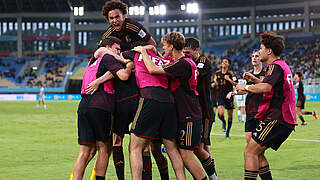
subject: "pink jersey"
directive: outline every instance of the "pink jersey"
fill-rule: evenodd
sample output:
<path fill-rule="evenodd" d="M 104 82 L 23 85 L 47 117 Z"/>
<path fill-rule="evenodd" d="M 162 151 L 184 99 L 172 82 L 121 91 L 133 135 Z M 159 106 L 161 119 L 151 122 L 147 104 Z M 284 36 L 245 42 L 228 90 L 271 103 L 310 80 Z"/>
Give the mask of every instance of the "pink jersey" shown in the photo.
<path fill-rule="evenodd" d="M 282 60 L 277 60 L 268 65 L 269 66 L 272 64 L 276 64 L 280 66 L 282 69 L 284 73 L 283 80 L 284 78 L 283 89 L 283 93 L 284 99 L 282 105 L 282 110 L 281 108 L 283 118 L 285 122 L 289 124 L 296 125 L 296 113 L 295 94 L 293 82 L 293 78 L 292 73 L 288 65 Z M 272 99 L 273 93 L 273 88 L 270 92 L 266 93 L 263 94 L 263 98 L 261 104 L 259 105 L 258 112 L 255 117 L 255 118 L 263 120 L 265 117 L 270 105 Z"/>
<path fill-rule="evenodd" d="M 135 73 L 136 79 L 137 84 L 139 88 L 150 87 L 148 86 L 155 87 L 161 87 L 165 89 L 169 88 L 168 87 L 168 80 L 167 75 L 151 75 L 145 65 L 143 61 L 142 56 L 140 53 L 136 53 L 135 57 L 134 58 L 134 63 L 136 71 Z M 155 55 L 156 54 L 152 51 L 147 51 L 148 54 L 151 59 L 155 64 L 159 66 L 166 65 L 170 63 L 170 59 L 165 59 Z"/>
<path fill-rule="evenodd" d="M 198 95 L 198 93 L 196 89 L 197 87 L 197 67 L 193 60 L 189 58 L 184 58 L 179 60 L 183 60 L 187 61 L 190 64 L 192 72 L 192 74 L 188 81 L 188 88 L 186 88 L 187 90 L 192 92 L 195 94 L 193 95 Z M 173 92 L 181 86 L 181 84 L 179 78 L 175 77 L 171 78 L 171 92 Z"/>
<path fill-rule="evenodd" d="M 91 60 L 92 62 L 93 56 L 90 60 L 85 70 L 83 78 L 82 86 L 81 90 L 81 94 L 91 94 L 85 92 L 86 87 L 92 82 L 97 79 L 96 76 L 97 76 L 98 68 L 103 57 L 104 56 L 100 56 L 95 62 L 91 64 L 90 65 Z M 109 94 L 114 94 L 113 87 L 113 80 L 110 80 L 104 83 L 104 91 Z"/>

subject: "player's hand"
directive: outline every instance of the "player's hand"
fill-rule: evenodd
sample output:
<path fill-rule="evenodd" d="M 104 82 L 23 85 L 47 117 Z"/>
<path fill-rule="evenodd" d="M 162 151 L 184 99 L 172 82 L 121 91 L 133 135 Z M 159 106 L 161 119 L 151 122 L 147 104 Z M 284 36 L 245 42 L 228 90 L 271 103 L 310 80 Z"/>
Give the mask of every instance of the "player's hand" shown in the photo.
<path fill-rule="evenodd" d="M 95 80 L 91 82 L 87 87 L 85 91 L 86 93 L 90 93 L 91 95 L 97 90 L 98 90 L 100 84 L 96 81 L 98 80 Z"/>
<path fill-rule="evenodd" d="M 133 50 L 139 53 L 142 53 L 142 50 L 145 48 L 142 46 L 137 46 L 133 48 Z"/>
<path fill-rule="evenodd" d="M 156 46 L 151 45 L 147 45 L 143 47 L 147 50 L 150 50 L 154 52 L 155 53 L 157 53 L 157 51 L 155 47 Z"/>
<path fill-rule="evenodd" d="M 245 86 L 247 85 L 243 84 L 237 84 L 236 87 L 237 90 L 240 90 L 245 91 Z"/>
<path fill-rule="evenodd" d="M 130 62 L 126 64 L 126 67 L 132 70 L 134 68 L 134 64 L 131 60 Z"/>
<path fill-rule="evenodd" d="M 231 92 L 228 93 L 226 97 L 227 99 L 231 99 L 231 97 L 235 95 L 235 93 L 231 91 Z"/>
<path fill-rule="evenodd" d="M 244 72 L 246 73 L 243 73 L 243 79 L 247 80 L 248 81 L 253 81 L 253 80 L 255 76 L 252 74 L 248 72 Z"/>

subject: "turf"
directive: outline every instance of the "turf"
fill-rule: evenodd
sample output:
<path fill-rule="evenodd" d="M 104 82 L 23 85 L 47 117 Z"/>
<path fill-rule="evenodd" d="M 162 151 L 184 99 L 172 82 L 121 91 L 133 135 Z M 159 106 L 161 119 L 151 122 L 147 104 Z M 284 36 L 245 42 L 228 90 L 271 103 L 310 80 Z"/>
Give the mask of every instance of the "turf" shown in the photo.
<path fill-rule="evenodd" d="M 44 110 L 42 106 L 38 109 L 35 108 L 35 102 L 0 102 L 0 142 L 1 146 L 0 151 L 0 179 L 12 180 L 29 179 L 43 179 L 53 180 L 68 179 L 73 167 L 73 164 L 78 154 L 77 135 L 77 116 L 76 112 L 79 101 L 47 101 L 48 110 Z M 320 177 L 320 134 L 318 129 L 320 126 L 320 119 L 316 120 L 311 116 L 305 116 L 305 120 L 308 122 L 308 126 L 298 126 L 289 138 L 292 139 L 306 139 L 301 141 L 293 140 L 287 140 L 277 152 L 268 149 L 265 156 L 268 158 L 274 179 L 281 180 L 312 180 Z M 231 138 L 227 141 L 223 135 L 211 135 L 212 146 L 211 150 L 215 159 L 216 167 L 218 174 L 220 180 L 236 180 L 243 179 L 243 150 L 246 144 L 243 136 L 234 136 L 237 135 L 243 135 L 244 124 L 237 121 L 236 112 L 234 112 L 234 121 L 231 133 Z M 126 175 L 126 179 L 131 179 L 130 172 L 127 147 L 129 138 L 126 136 L 125 141 Z M 107 174 L 107 179 L 111 180 L 116 179 L 112 158 L 111 157 Z M 320 109 L 320 102 L 306 102 L 306 109 L 311 111 Z M 211 132 L 217 134 L 222 134 L 221 127 L 221 123 L 218 119 Z M 160 179 L 155 161 L 153 159 L 153 179 Z M 84 179 L 89 179 L 93 163 L 92 161 L 87 168 Z M 173 169 L 169 167 L 171 179 L 175 179 Z M 190 175 L 187 172 L 187 179 L 192 179 Z M 310 139 L 315 141 L 305 141 Z"/>

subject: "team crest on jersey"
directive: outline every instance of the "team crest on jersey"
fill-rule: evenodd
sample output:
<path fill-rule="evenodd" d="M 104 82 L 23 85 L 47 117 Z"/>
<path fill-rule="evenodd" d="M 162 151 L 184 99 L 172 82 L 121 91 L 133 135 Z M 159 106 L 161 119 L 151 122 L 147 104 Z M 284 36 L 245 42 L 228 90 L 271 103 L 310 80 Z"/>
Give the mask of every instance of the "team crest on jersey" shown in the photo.
<path fill-rule="evenodd" d="M 197 68 L 203 68 L 204 66 L 204 64 L 203 63 L 199 63 L 197 66 Z"/>
<path fill-rule="evenodd" d="M 146 32 L 142 29 L 141 29 L 138 34 L 141 38 L 144 38 L 146 36 Z"/>

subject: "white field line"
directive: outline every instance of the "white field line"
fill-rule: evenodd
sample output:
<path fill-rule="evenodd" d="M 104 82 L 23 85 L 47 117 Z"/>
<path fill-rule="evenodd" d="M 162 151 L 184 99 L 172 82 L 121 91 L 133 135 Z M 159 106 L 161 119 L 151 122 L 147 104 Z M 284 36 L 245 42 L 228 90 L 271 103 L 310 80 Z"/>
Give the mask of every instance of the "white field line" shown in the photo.
<path fill-rule="evenodd" d="M 320 140 L 305 139 L 290 139 L 290 138 L 287 140 L 296 141 L 311 142 L 320 142 Z M 244 137 L 245 135 L 234 134 L 230 134 L 230 136 L 233 136 Z M 225 136 L 225 134 L 211 133 L 211 135 L 224 136 Z"/>

